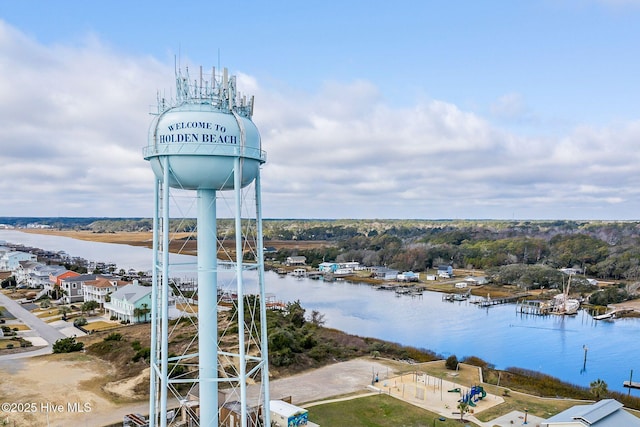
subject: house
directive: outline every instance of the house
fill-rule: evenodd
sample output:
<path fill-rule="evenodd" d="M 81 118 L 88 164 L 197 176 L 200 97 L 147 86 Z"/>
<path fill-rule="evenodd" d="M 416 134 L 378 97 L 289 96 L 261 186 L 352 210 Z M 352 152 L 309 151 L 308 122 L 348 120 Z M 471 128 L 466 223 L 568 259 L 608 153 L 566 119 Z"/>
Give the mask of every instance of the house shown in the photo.
<path fill-rule="evenodd" d="M 437 271 L 437 273 L 438 277 L 445 278 L 452 278 L 454 274 L 453 273 L 453 269 L 451 265 L 439 265 Z"/>
<path fill-rule="evenodd" d="M 61 298 L 65 303 L 84 302 L 83 288 L 85 283 L 89 281 L 93 281 L 102 276 L 94 274 L 83 274 L 60 279 L 60 288 L 63 292 L 64 296 Z"/>
<path fill-rule="evenodd" d="M 131 282 L 122 281 L 112 277 L 97 276 L 94 280 L 85 281 L 82 285 L 82 292 L 85 302 L 90 301 L 98 301 L 99 307 L 103 308 L 106 301 L 111 298 L 109 296 L 120 288 L 127 285 L 131 284 Z"/>
<path fill-rule="evenodd" d="M 29 287 L 31 287 L 28 282 L 29 277 L 33 271 L 37 268 L 37 266 L 42 264 L 36 261 L 29 260 L 27 261 L 20 261 L 17 270 L 13 271 L 17 284 Z M 47 278 L 48 281 L 48 275 Z"/>
<path fill-rule="evenodd" d="M 580 405 L 574 406 L 542 422 L 540 427 L 640 427 L 640 419 L 629 413 L 623 409 L 623 404 L 613 399 L 605 399 L 590 405 Z"/>
<path fill-rule="evenodd" d="M 286 258 L 285 264 L 289 266 L 298 266 L 306 265 L 306 257 L 304 256 L 290 256 Z"/>
<path fill-rule="evenodd" d="M 570 275 L 568 276 L 582 274 L 582 269 L 576 268 L 563 268 L 559 270 L 566 275 Z"/>
<path fill-rule="evenodd" d="M 469 285 L 480 286 L 488 283 L 488 279 L 484 276 L 469 276 L 464 279 L 464 283 L 465 282 Z"/>
<path fill-rule="evenodd" d="M 398 270 L 390 269 L 386 267 L 372 267 L 372 273 L 374 278 L 385 280 L 396 280 L 399 272 Z"/>
<path fill-rule="evenodd" d="M 110 295 L 111 302 L 104 302 L 104 308 L 107 315 L 117 320 L 129 323 L 134 323 L 143 321 L 147 318 L 151 308 L 151 297 L 152 287 L 142 286 L 135 281 L 134 283 L 122 287 Z"/>
<path fill-rule="evenodd" d="M 321 272 L 333 273 L 335 271 L 339 268 L 339 264 L 334 262 L 323 262 L 318 265 L 318 270 Z"/>
<path fill-rule="evenodd" d="M 348 269 L 352 271 L 358 270 L 362 270 L 360 263 L 356 261 L 350 261 L 348 262 L 343 262 L 339 263 L 339 268 L 342 269 Z"/>
<path fill-rule="evenodd" d="M 80 273 L 68 270 L 57 270 L 50 273 L 49 279 L 49 283 L 45 284 L 44 288 L 47 292 L 49 296 L 52 296 L 52 293 L 56 288 L 61 289 L 61 284 L 63 280 L 68 279 L 74 277 L 80 276 Z"/>
<path fill-rule="evenodd" d="M 418 282 L 419 278 L 418 274 L 417 274 L 412 271 L 406 271 L 408 272 L 404 272 L 397 275 L 397 280 L 401 282 Z"/>
<path fill-rule="evenodd" d="M 21 263 L 22 270 L 21 273 L 23 276 L 25 282 L 29 288 L 34 288 L 43 289 L 50 285 L 50 278 L 52 274 L 58 274 L 67 270 L 64 266 L 56 265 L 47 265 L 39 262 L 33 263 L 28 261 Z"/>
<path fill-rule="evenodd" d="M 37 256 L 34 254 L 18 251 L 8 251 L 3 253 L 0 257 L 0 270 L 4 270 L 15 271 L 19 268 L 21 261 L 37 261 Z"/>

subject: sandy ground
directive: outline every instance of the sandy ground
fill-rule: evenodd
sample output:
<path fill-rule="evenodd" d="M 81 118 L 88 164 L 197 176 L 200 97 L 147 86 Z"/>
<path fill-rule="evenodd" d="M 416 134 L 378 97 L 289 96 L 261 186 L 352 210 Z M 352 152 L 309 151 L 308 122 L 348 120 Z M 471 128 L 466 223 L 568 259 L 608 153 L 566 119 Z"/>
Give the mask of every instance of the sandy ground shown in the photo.
<path fill-rule="evenodd" d="M 82 354 L 72 355 L 51 355 L 26 359 L 9 360 L 0 362 L 0 401 L 3 405 L 0 409 L 0 423 L 6 422 L 8 426 L 89 426 L 93 427 L 107 424 L 113 420 L 122 420 L 122 416 L 135 410 L 144 411 L 148 406 L 148 401 L 123 405 L 115 404 L 95 387 L 96 380 L 111 369 L 108 364 Z"/>

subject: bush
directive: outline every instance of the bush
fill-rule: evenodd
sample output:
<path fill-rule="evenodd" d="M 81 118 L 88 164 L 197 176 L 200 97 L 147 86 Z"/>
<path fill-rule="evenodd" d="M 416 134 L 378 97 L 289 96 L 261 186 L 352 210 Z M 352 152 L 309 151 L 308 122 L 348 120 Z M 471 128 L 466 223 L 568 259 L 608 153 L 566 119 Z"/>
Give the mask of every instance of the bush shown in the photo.
<path fill-rule="evenodd" d="M 105 338 L 104 337 L 104 341 L 121 341 L 122 339 L 122 334 L 115 332 L 110 334 Z"/>
<path fill-rule="evenodd" d="M 53 353 L 67 353 L 79 351 L 83 350 L 85 344 L 81 342 L 76 342 L 75 337 L 69 337 L 67 338 L 59 339 L 54 343 L 53 348 Z"/>
<path fill-rule="evenodd" d="M 150 358 L 150 348 L 148 347 L 144 347 L 137 351 L 135 355 L 132 357 L 132 361 L 135 362 L 140 361 L 138 360 L 143 359 L 143 361 L 149 360 Z"/>
<path fill-rule="evenodd" d="M 450 370 L 456 370 L 458 366 L 458 360 L 456 356 L 454 355 L 452 355 L 448 357 L 445 362 L 445 367 Z"/>
<path fill-rule="evenodd" d="M 88 324 L 88 323 L 87 319 L 83 317 L 78 317 L 80 318 L 75 319 L 73 323 L 75 327 L 76 326 L 84 326 Z"/>

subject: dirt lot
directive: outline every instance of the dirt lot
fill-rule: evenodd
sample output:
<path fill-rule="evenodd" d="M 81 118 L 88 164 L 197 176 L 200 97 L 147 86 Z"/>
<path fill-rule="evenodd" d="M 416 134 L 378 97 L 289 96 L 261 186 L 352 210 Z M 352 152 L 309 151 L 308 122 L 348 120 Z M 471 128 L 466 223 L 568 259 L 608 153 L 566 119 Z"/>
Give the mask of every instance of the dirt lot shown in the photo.
<path fill-rule="evenodd" d="M 0 362 L 0 376 L 2 380 L 0 391 L 0 399 L 2 406 L 0 413 L 0 421 L 12 426 L 55 426 L 82 425 L 93 426 L 102 425 L 116 414 L 127 413 L 128 409 L 125 405 L 116 403 L 103 392 L 100 387 L 102 377 L 110 374 L 112 368 L 108 363 L 81 354 L 71 355 L 51 355 L 22 359 L 9 360 Z"/>

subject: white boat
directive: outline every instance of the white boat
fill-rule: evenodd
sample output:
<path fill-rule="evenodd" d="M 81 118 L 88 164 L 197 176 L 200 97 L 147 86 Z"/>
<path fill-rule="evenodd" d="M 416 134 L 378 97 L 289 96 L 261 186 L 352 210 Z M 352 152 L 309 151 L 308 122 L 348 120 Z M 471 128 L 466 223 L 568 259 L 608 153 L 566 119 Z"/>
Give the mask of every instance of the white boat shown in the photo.
<path fill-rule="evenodd" d="M 306 277 L 307 273 L 306 269 L 302 268 L 295 268 L 291 274 L 291 275 L 295 277 L 300 278 Z"/>
<path fill-rule="evenodd" d="M 569 275 L 568 283 L 562 294 L 556 295 L 552 303 L 552 314 L 568 315 L 572 315 L 576 314 L 580 307 L 580 301 L 573 298 L 569 298 L 569 292 L 572 275 Z"/>

